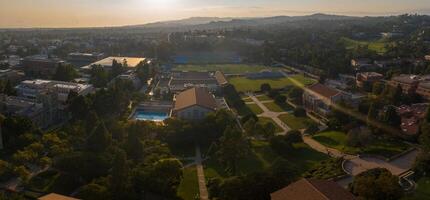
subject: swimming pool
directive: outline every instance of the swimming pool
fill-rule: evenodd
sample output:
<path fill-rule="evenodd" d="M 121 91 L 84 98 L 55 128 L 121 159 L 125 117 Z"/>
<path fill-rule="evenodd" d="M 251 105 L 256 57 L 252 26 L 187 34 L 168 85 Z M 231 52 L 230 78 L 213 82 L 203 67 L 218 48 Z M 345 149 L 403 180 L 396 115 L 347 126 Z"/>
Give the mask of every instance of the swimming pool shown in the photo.
<path fill-rule="evenodd" d="M 167 113 L 159 112 L 155 112 L 141 111 L 137 110 L 134 115 L 134 119 L 144 121 L 152 121 L 159 122 L 163 121 L 169 117 Z"/>

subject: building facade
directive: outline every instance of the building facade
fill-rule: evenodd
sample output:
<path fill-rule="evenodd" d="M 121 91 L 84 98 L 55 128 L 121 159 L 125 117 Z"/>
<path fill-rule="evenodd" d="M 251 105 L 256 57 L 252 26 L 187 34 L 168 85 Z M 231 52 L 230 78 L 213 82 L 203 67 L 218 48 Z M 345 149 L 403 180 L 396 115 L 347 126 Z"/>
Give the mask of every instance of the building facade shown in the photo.
<path fill-rule="evenodd" d="M 174 99 L 174 107 L 170 116 L 185 120 L 189 120 L 193 121 L 200 120 L 204 119 L 207 114 L 214 112 L 218 109 L 217 103 L 213 95 L 205 88 L 199 87 L 195 87 L 184 91 L 176 95 Z"/>
<path fill-rule="evenodd" d="M 326 86 L 319 83 L 315 84 L 307 87 L 303 94 L 303 105 L 307 112 L 318 115 L 319 116 L 325 118 L 331 113 L 331 105 L 338 103 L 343 100 L 350 101 L 350 96 L 343 92 Z"/>

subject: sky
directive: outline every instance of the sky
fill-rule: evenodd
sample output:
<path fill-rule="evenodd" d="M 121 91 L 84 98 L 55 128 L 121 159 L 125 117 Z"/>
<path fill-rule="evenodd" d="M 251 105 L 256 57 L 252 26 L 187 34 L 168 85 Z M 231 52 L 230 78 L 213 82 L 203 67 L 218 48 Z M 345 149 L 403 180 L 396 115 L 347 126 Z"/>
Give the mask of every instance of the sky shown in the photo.
<path fill-rule="evenodd" d="M 0 28 L 61 27 L 100 27 L 142 24 L 160 21 L 180 19 L 191 17 L 262 17 L 282 15 L 297 16 L 318 13 L 337 14 L 359 16 L 394 15 L 408 13 L 430 14 L 430 0 L 0 0 Z"/>

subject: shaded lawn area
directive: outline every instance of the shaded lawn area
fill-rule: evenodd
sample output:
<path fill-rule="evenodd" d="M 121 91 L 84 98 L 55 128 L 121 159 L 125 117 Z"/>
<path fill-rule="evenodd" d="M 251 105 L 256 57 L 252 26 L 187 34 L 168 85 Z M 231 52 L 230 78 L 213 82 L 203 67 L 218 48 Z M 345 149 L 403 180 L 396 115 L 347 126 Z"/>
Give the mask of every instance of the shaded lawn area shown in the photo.
<path fill-rule="evenodd" d="M 313 120 L 307 117 L 296 117 L 292 114 L 282 114 L 284 115 L 280 115 L 279 118 L 281 120 L 286 124 L 292 129 L 297 130 L 304 129 L 308 127 L 312 124 L 316 124 Z"/>
<path fill-rule="evenodd" d="M 307 85 L 315 83 L 315 80 L 308 78 L 307 78 L 302 75 L 295 75 L 295 76 L 276 79 L 248 79 L 245 77 L 237 77 L 229 78 L 229 83 L 235 86 L 236 90 L 239 92 L 254 91 L 252 92 L 259 91 L 262 84 L 266 83 L 270 84 L 273 89 L 279 89 L 283 88 L 287 86 L 293 85 L 293 83 L 290 79 L 290 78 L 295 80 L 305 85 Z"/>
<path fill-rule="evenodd" d="M 283 129 L 276 124 L 271 118 L 261 117 L 257 118 L 259 119 L 258 123 L 264 124 L 269 123 L 271 123 L 276 127 L 275 132 L 276 133 L 283 132 Z"/>
<path fill-rule="evenodd" d="M 45 193 L 49 193 L 53 192 L 65 195 L 68 195 L 73 192 L 76 188 L 80 186 L 80 183 L 77 177 L 59 172 L 55 170 L 49 170 L 39 174 L 31 179 L 25 187 L 27 189 L 34 191 Z"/>
<path fill-rule="evenodd" d="M 196 167 L 191 167 L 187 168 L 184 168 L 183 173 L 183 177 L 177 191 L 177 195 L 184 200 L 194 200 L 195 198 L 198 194 L 199 193 L 198 184 L 197 172 Z"/>
<path fill-rule="evenodd" d="M 277 112 L 285 112 L 292 111 L 294 108 L 290 105 L 286 103 L 285 103 L 281 105 L 277 103 L 273 102 L 269 102 L 271 103 L 264 103 L 264 104 L 270 111 Z"/>
<path fill-rule="evenodd" d="M 413 194 L 407 196 L 402 200 L 423 200 L 430 199 L 430 178 L 426 177 L 419 179 L 419 181 L 417 183 L 418 186 L 417 187 Z"/>
<path fill-rule="evenodd" d="M 257 99 L 261 101 L 266 101 L 273 100 L 273 99 L 266 95 L 259 95 L 261 96 L 257 96 Z"/>
<path fill-rule="evenodd" d="M 263 111 L 257 104 L 248 104 L 246 105 L 252 112 L 253 113 L 256 115 L 258 115 L 264 112 Z"/>
<path fill-rule="evenodd" d="M 395 140 L 383 139 L 373 139 L 371 144 L 361 148 L 357 147 L 351 147 L 347 145 L 347 136 L 345 133 L 337 131 L 329 131 L 327 132 L 323 132 L 313 136 L 313 140 L 314 139 L 324 145 L 341 151 L 345 153 L 354 154 L 370 154 L 382 156 L 388 158 L 403 152 L 409 149 L 410 147 L 409 145 L 403 142 Z"/>
<path fill-rule="evenodd" d="M 193 65 L 189 64 L 191 65 L 180 65 L 174 68 L 175 71 L 197 71 L 201 72 L 216 71 L 221 71 L 227 74 L 239 74 L 246 73 L 259 72 L 263 70 L 274 70 L 278 71 L 279 69 L 280 68 L 268 67 L 261 65 L 236 64 L 209 64 Z"/>
<path fill-rule="evenodd" d="M 280 155 L 276 154 L 271 148 L 269 143 L 265 141 L 257 141 L 255 140 L 251 142 L 252 148 L 252 153 L 248 157 L 244 159 L 239 161 L 238 166 L 238 174 L 241 175 L 247 174 L 255 172 L 260 172 L 270 167 L 276 159 L 280 158 Z M 322 161 L 328 159 L 329 157 L 322 153 L 316 151 L 312 149 L 307 145 L 303 143 L 294 144 L 294 150 L 283 155 L 282 156 L 289 161 L 293 167 L 297 169 L 298 176 L 302 174 L 309 170 Z M 230 176 L 225 172 L 223 167 L 218 161 L 214 159 L 210 159 L 204 163 L 205 169 L 205 175 L 208 179 L 217 177 L 222 178 L 226 178 Z"/>

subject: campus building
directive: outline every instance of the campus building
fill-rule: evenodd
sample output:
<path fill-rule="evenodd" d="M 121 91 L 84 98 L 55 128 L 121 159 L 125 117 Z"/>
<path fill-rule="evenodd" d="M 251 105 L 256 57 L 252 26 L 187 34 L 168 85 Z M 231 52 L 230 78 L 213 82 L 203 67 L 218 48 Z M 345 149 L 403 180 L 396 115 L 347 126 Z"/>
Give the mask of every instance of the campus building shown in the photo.
<path fill-rule="evenodd" d="M 286 187 L 275 192 L 270 194 L 271 200 L 316 200 L 353 200 L 356 198 L 352 194 L 334 182 L 332 181 L 320 180 L 306 179 L 302 179 L 293 183 Z"/>
<path fill-rule="evenodd" d="M 49 58 L 48 56 L 42 55 L 37 55 L 33 56 L 30 56 L 23 59 L 22 63 L 23 71 L 25 72 L 26 76 L 33 77 L 50 77 L 54 75 L 57 69 L 60 65 L 65 63 L 63 60 L 55 58 Z"/>
<path fill-rule="evenodd" d="M 169 83 L 169 88 L 172 93 L 177 93 L 185 90 L 189 88 L 198 87 L 203 87 L 207 88 L 210 92 L 214 92 L 218 91 L 219 87 L 220 86 L 219 81 L 223 84 L 225 84 L 224 80 L 220 79 L 217 79 L 215 75 L 217 73 L 213 72 L 172 72 L 171 77 L 171 79 Z"/>
<path fill-rule="evenodd" d="M 374 83 L 379 81 L 383 79 L 383 75 L 375 72 L 364 72 L 360 73 L 357 73 L 356 76 L 356 83 L 357 87 L 362 88 L 366 86 L 372 86 L 373 84 Z"/>
<path fill-rule="evenodd" d="M 391 81 L 388 82 L 388 84 L 392 87 L 396 88 L 396 87 L 400 86 L 405 94 L 410 94 L 415 92 L 419 84 L 422 80 L 419 76 L 415 75 L 411 75 L 403 74 L 398 76 L 392 77 Z"/>
<path fill-rule="evenodd" d="M 174 96 L 174 105 L 171 116 L 174 117 L 185 120 L 203 120 L 208 113 L 215 112 L 218 108 L 217 102 L 214 96 L 209 92 L 207 88 L 201 87 L 195 87 L 184 91 Z"/>
<path fill-rule="evenodd" d="M 132 70 L 136 68 L 140 63 L 145 62 L 150 62 L 148 59 L 139 57 L 108 57 L 101 60 L 95 62 L 83 67 L 80 68 L 85 71 L 91 70 L 92 66 L 97 65 L 103 67 L 104 70 L 110 71 L 112 68 L 113 62 L 114 60 L 119 63 L 124 65 L 127 70 Z"/>
<path fill-rule="evenodd" d="M 408 136 L 414 136 L 418 134 L 420 125 L 422 121 L 425 117 L 429 106 L 429 104 L 415 104 L 411 105 L 403 105 L 399 107 L 395 108 L 398 114 L 401 118 L 401 123 L 400 127 L 403 133 L 407 135 Z"/>
<path fill-rule="evenodd" d="M 104 55 L 103 53 L 83 53 L 76 52 L 72 53 L 69 53 L 67 57 L 67 61 L 76 67 L 80 67 L 88 65 L 99 60 L 103 59 Z"/>
<path fill-rule="evenodd" d="M 326 86 L 319 83 L 317 83 L 307 87 L 304 91 L 303 96 L 303 105 L 307 112 L 326 118 L 331 111 L 331 105 L 338 103 L 343 100 L 350 100 L 350 96 L 343 92 Z"/>

